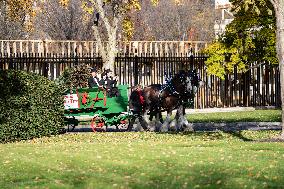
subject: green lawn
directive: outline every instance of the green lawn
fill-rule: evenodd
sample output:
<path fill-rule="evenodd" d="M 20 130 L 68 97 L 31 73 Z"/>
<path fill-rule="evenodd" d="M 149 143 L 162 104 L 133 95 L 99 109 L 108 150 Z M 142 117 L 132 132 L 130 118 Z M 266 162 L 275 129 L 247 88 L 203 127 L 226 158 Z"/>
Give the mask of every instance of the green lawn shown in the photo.
<path fill-rule="evenodd" d="M 226 112 L 210 113 L 206 113 L 188 114 L 187 117 L 190 122 L 212 122 L 216 123 L 227 122 L 281 122 L 281 110 L 256 110 L 254 111 L 231 112 Z"/>
<path fill-rule="evenodd" d="M 206 132 L 183 134 L 133 133 L 94 133 L 66 134 L 60 136 L 6 144 L 0 144 L 0 188 L 102 188 L 219 188 L 257 188 L 284 188 L 284 143 L 269 143 L 249 141 L 250 140 L 271 137 L 277 135 L 279 131 L 244 131 L 240 133 Z"/>

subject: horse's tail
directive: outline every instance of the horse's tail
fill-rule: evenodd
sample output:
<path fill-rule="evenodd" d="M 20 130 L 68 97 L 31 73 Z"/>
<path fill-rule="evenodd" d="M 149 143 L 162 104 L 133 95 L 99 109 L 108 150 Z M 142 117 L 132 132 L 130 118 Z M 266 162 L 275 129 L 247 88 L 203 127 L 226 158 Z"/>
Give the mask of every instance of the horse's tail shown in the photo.
<path fill-rule="evenodd" d="M 129 105 L 130 111 L 131 111 L 135 114 L 141 114 L 143 112 L 144 108 L 145 101 L 144 97 L 143 90 L 142 90 L 138 88 L 138 89 L 133 90 L 130 95 L 129 101 Z"/>

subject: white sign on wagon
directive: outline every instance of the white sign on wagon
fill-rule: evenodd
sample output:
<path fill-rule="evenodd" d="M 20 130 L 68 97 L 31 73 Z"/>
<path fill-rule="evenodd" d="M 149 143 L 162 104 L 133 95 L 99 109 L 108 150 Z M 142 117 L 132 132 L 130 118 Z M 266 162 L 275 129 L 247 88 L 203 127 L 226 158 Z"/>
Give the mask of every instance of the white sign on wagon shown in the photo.
<path fill-rule="evenodd" d="M 79 99 L 77 94 L 68 94 L 64 96 L 64 109 L 74 109 L 79 108 L 79 101 L 78 101 Z"/>

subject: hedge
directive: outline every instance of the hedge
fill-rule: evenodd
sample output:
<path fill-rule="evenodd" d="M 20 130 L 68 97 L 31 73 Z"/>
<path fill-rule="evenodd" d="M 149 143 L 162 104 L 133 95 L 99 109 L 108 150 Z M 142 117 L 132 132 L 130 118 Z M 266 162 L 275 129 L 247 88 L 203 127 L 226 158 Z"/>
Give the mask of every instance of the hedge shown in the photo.
<path fill-rule="evenodd" d="M 49 80 L 46 78 L 36 74 L 30 74 L 22 71 L 8 70 L 0 70 L 0 142 L 8 142 L 28 139 L 59 134 L 64 129 L 64 111 L 63 98 L 61 90 L 54 82 Z"/>

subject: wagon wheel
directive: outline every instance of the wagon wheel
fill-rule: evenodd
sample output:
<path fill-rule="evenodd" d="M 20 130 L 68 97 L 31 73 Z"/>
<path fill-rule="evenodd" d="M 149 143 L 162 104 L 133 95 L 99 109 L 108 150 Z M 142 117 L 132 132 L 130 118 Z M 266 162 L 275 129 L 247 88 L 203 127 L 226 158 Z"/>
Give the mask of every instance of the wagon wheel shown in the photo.
<path fill-rule="evenodd" d="M 125 130 L 127 130 L 129 126 L 129 120 L 127 119 L 123 120 L 122 120 L 116 125 L 116 129 L 120 131 Z"/>
<path fill-rule="evenodd" d="M 128 124 L 126 132 L 127 131 L 132 131 L 134 125 L 136 120 L 136 117 L 132 116 L 134 117 L 129 117 L 128 120 Z"/>
<path fill-rule="evenodd" d="M 74 130 L 76 126 L 76 124 L 72 123 L 73 124 L 68 124 L 67 127 L 67 131 L 70 132 L 74 131 Z"/>
<path fill-rule="evenodd" d="M 100 129 L 102 129 L 103 125 L 104 127 L 104 123 L 103 119 L 96 116 L 96 117 L 93 118 L 91 122 L 91 127 L 93 131 L 93 132 L 97 132 L 98 127 Z"/>
<path fill-rule="evenodd" d="M 74 130 L 77 125 L 78 127 L 78 123 L 79 123 L 77 119 L 76 120 L 74 116 L 71 118 L 66 118 L 65 116 L 64 120 L 66 123 L 67 129 L 65 129 L 69 132 L 75 131 Z"/>

